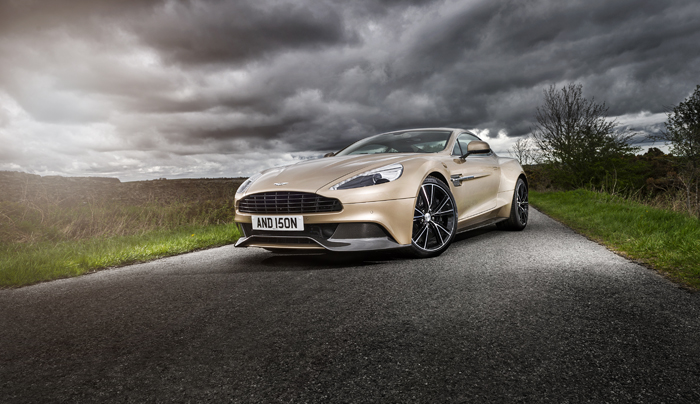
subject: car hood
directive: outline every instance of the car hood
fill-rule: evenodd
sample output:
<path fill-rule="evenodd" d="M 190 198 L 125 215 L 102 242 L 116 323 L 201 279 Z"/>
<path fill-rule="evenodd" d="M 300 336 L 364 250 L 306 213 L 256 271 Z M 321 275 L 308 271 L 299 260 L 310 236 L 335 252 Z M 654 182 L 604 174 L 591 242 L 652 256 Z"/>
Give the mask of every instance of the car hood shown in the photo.
<path fill-rule="evenodd" d="M 404 161 L 416 156 L 414 154 L 375 154 L 371 155 L 360 155 L 332 157 L 306 161 L 283 167 L 274 168 L 263 171 L 261 176 L 249 188 L 246 193 L 252 193 L 283 190 L 288 191 L 314 192 L 326 186 L 330 187 L 344 177 L 360 173 L 387 165 Z"/>

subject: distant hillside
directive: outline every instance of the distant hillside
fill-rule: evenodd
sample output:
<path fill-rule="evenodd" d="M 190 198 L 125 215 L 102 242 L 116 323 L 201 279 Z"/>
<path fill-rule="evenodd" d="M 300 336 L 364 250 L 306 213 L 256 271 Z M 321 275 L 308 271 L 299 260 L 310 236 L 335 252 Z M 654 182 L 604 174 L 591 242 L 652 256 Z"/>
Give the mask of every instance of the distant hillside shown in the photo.
<path fill-rule="evenodd" d="M 164 202 L 181 201 L 203 201 L 224 198 L 233 198 L 235 191 L 245 178 L 183 179 L 167 180 L 163 179 L 122 183 L 118 178 L 42 176 L 20 172 L 0 171 L 0 201 L 15 202 L 40 202 L 66 206 L 94 201 L 118 201 L 124 204 L 133 205 L 156 201 Z"/>

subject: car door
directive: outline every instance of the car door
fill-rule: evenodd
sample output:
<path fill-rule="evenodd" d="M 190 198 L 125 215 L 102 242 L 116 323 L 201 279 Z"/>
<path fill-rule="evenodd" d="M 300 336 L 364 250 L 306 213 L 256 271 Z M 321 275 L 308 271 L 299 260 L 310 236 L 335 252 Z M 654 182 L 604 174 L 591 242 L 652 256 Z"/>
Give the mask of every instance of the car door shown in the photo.
<path fill-rule="evenodd" d="M 455 143 L 451 158 L 445 163 L 451 175 L 452 188 L 459 214 L 458 220 L 462 221 L 495 208 L 497 195 L 500 183 L 500 169 L 497 156 L 492 152 L 485 154 L 472 154 L 462 160 L 461 156 L 466 152 L 469 142 L 481 139 L 470 133 L 461 133 Z"/>

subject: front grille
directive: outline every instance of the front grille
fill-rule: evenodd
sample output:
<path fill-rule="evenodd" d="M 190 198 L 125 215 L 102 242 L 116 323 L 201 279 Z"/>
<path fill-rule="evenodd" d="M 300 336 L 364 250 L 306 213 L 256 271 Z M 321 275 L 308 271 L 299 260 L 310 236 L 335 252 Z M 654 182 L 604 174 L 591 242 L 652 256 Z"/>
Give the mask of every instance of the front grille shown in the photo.
<path fill-rule="evenodd" d="M 314 193 L 294 192 L 279 191 L 275 192 L 268 192 L 250 195 L 240 200 L 239 205 L 239 211 L 246 213 L 311 213 L 334 212 L 342 210 L 342 205 L 339 200 L 332 198 L 327 198 Z"/>

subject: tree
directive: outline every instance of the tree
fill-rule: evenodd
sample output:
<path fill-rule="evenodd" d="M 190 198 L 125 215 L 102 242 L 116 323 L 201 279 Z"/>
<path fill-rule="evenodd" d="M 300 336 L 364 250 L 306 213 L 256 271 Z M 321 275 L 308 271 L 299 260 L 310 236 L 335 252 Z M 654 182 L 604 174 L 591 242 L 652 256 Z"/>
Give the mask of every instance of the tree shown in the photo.
<path fill-rule="evenodd" d="M 509 149 L 509 154 L 519 161 L 520 165 L 529 165 L 535 163 L 535 150 L 530 137 L 518 139 Z"/>
<path fill-rule="evenodd" d="M 544 104 L 536 110 L 537 123 L 532 130 L 533 139 L 539 150 L 541 159 L 555 168 L 559 182 L 566 186 L 576 187 L 591 182 L 600 182 L 604 176 L 615 170 L 613 158 L 631 154 L 639 149 L 629 144 L 633 134 L 616 131 L 616 122 L 607 119 L 607 108 L 605 103 L 600 104 L 582 97 L 582 85 L 572 83 L 558 89 L 553 85 L 544 91 Z"/>
<path fill-rule="evenodd" d="M 686 203 L 689 212 L 700 216 L 700 207 L 698 201 L 698 183 L 700 179 L 700 85 L 697 85 L 693 94 L 680 103 L 667 114 L 668 119 L 665 125 L 666 129 L 664 133 L 666 139 L 672 142 L 669 150 L 681 159 L 682 167 L 677 175 L 686 193 Z M 695 202 L 693 207 L 691 193 L 694 188 Z"/>

